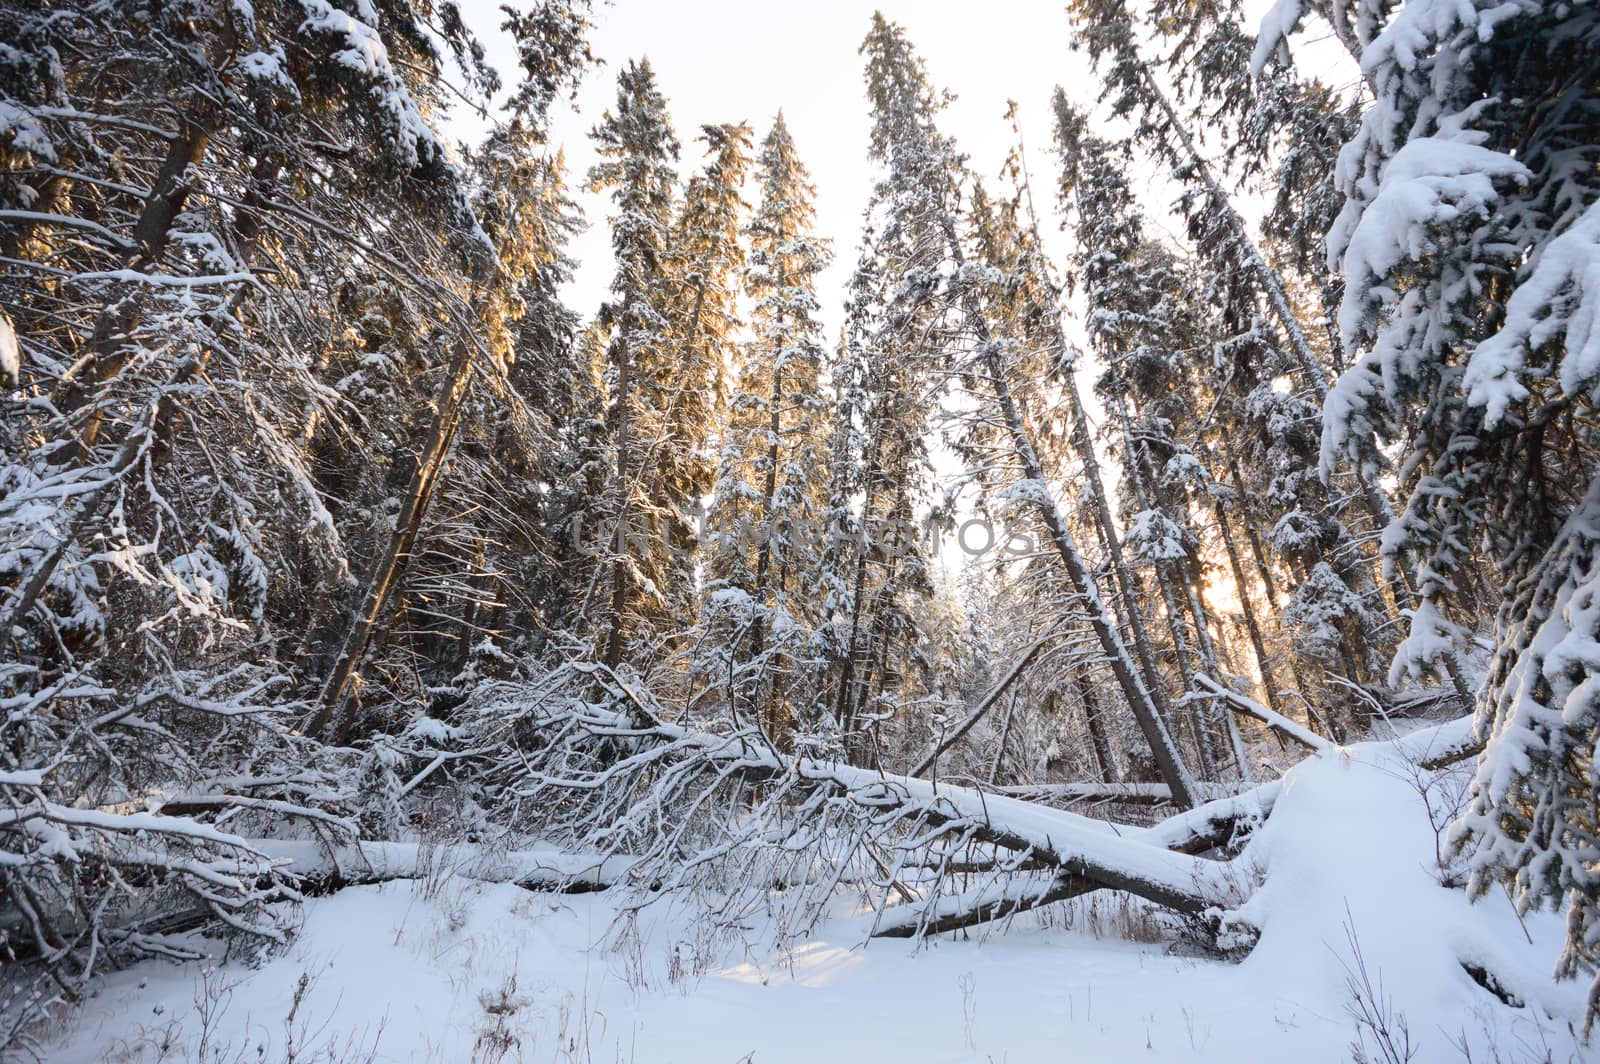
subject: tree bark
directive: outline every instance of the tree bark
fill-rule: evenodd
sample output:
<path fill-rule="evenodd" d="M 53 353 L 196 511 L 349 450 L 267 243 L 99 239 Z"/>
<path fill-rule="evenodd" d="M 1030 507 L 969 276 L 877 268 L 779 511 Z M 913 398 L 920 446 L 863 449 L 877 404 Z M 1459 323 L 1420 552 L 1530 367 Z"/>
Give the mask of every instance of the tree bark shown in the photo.
<path fill-rule="evenodd" d="M 307 735 L 318 736 L 337 717 L 340 742 L 348 739 L 349 722 L 342 712 L 357 666 L 406 567 L 452 441 L 474 365 L 470 340 L 462 339 L 458 345 L 425 442 L 407 486 L 386 548 L 368 579 L 366 590 L 326 679 L 317 709 L 306 724 Z"/>
<path fill-rule="evenodd" d="M 631 443 L 631 354 L 633 293 L 624 296 L 619 333 L 615 345 L 618 368 L 618 395 L 615 406 L 618 421 L 615 472 L 617 493 L 607 637 L 602 656 L 604 663 L 612 672 L 620 665 L 625 647 L 627 594 L 626 552 L 628 548 L 626 526 L 632 488 L 628 481 Z"/>
<path fill-rule="evenodd" d="M 783 399 L 782 344 L 780 339 L 774 350 L 774 365 L 768 415 L 769 442 L 767 452 L 767 468 L 764 480 L 762 502 L 762 522 L 764 531 L 758 554 L 753 593 L 755 613 L 751 626 L 748 661 L 758 660 L 763 652 L 766 634 L 764 618 L 760 611 L 764 608 L 767 583 L 771 566 L 772 542 L 776 532 L 776 515 L 774 507 L 780 451 L 781 407 Z M 759 677 L 748 685 L 748 696 L 752 710 L 759 720 L 760 707 Z M 780 290 L 784 283 L 781 265 L 776 280 Z M 782 314 L 778 318 L 778 335 L 782 337 Z M 768 722 L 769 736 L 776 722 Z"/>
<path fill-rule="evenodd" d="M 1083 706 L 1092 748 L 1103 780 L 1111 784 L 1121 783 L 1121 776 L 1107 732 L 1104 713 L 1088 677 L 1080 671 L 1074 674 L 1074 681 Z"/>
<path fill-rule="evenodd" d="M 1279 699 L 1276 679 L 1252 601 L 1231 528 L 1224 508 L 1220 501 L 1213 498 L 1213 508 L 1244 616 L 1247 631 L 1257 663 L 1267 704 L 1276 712 L 1283 714 Z"/>

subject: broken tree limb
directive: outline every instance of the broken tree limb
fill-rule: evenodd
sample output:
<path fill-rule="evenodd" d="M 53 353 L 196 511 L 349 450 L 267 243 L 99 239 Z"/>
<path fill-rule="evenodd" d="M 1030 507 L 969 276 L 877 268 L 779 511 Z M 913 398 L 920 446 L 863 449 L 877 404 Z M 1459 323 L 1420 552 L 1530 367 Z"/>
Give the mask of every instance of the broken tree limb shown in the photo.
<path fill-rule="evenodd" d="M 1099 885 L 1067 875 L 1036 874 L 1007 880 L 991 877 L 972 890 L 941 896 L 918 906 L 894 906 L 876 917 L 872 938 L 915 938 L 978 926 L 1102 889 Z M 1177 814 L 1132 836 L 1138 840 L 1181 853 L 1197 854 L 1235 842 L 1241 832 L 1250 832 L 1268 817 L 1282 789 L 1282 782 L 1273 781 Z M 1482 750 L 1471 716 L 1416 731 L 1392 742 L 1399 755 L 1431 770 L 1451 765 Z M 1097 786 L 1107 790 L 1106 784 L 1047 784 L 1032 791 Z M 1140 790 L 1157 789 L 1161 784 L 1127 784 Z"/>
<path fill-rule="evenodd" d="M 1054 635 L 1060 626 L 1057 622 L 1042 637 L 1035 641 L 1016 662 L 1008 673 L 985 695 L 976 708 L 953 729 L 946 733 L 907 774 L 913 777 L 920 777 L 929 771 L 935 764 L 940 756 L 963 738 L 983 717 L 995 703 L 1025 671 Z"/>
<path fill-rule="evenodd" d="M 1035 875 L 987 885 L 959 894 L 942 896 L 927 906 L 898 906 L 883 913 L 871 935 L 880 938 L 915 938 L 959 930 L 991 922 L 1101 889 L 1100 885 L 1061 875 Z"/>
<path fill-rule="evenodd" d="M 1196 674 L 1195 678 L 1197 685 L 1204 688 L 1225 701 L 1231 709 L 1264 723 L 1275 733 L 1292 740 L 1319 754 L 1333 750 L 1337 746 L 1292 720 L 1263 706 L 1251 699 L 1225 687 L 1204 674 Z"/>
<path fill-rule="evenodd" d="M 1198 854 L 1232 843 L 1242 831 L 1252 830 L 1269 816 L 1281 791 L 1281 782 L 1274 780 L 1237 795 L 1217 799 L 1195 808 L 1183 811 L 1139 832 L 1136 836 L 1140 841 L 1181 853 Z"/>
<path fill-rule="evenodd" d="M 1393 741 L 1402 754 L 1425 769 L 1438 771 L 1478 755 L 1484 749 L 1484 742 L 1477 732 L 1475 715 L 1469 714 L 1459 718 L 1412 732 Z"/>

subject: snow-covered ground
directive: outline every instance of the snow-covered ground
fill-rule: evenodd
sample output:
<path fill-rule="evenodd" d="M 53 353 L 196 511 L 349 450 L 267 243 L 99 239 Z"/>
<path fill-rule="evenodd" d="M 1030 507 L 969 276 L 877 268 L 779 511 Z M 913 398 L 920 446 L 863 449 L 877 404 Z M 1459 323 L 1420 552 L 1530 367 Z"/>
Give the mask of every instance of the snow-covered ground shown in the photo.
<path fill-rule="evenodd" d="M 1384 1060 L 1374 1026 L 1360 1024 L 1352 981 L 1370 986 L 1370 1011 L 1398 1044 L 1406 1037 L 1416 1060 L 1582 1061 L 1591 1055 L 1576 1039 L 1583 988 L 1548 981 L 1561 933 L 1559 916 L 1537 913 L 1520 922 L 1503 895 L 1472 904 L 1438 882 L 1435 827 L 1453 795 L 1435 784 L 1431 819 L 1413 772 L 1392 745 L 1370 745 L 1311 759 L 1290 773 L 1272 816 L 1246 853 L 1265 879 L 1241 913 L 1261 930 L 1259 944 L 1238 964 L 1187 955 L 1168 941 L 1135 942 L 1115 937 L 1158 938 L 1146 912 L 1104 894 L 964 940 L 862 942 L 862 921 L 845 916 L 784 953 L 760 925 L 715 940 L 689 910 L 660 903 L 621 923 L 613 894 L 552 895 L 446 875 L 354 888 L 309 903 L 293 946 L 260 966 L 223 960 L 211 967 L 146 964 L 108 977 L 48 1050 L 51 1062 L 220 1060 L 777 1062 L 916 1061 L 1344 1061 L 1360 1043 L 1371 1060 Z M 1509 1007 L 1470 978 L 1462 961 L 1488 968 L 1523 1007 Z"/>

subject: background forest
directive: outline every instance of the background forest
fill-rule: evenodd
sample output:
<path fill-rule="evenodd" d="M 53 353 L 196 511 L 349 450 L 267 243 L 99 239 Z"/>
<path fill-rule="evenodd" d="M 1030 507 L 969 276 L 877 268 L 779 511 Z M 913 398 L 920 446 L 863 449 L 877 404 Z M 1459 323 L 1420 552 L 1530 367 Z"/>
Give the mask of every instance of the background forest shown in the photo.
<path fill-rule="evenodd" d="M 875 933 L 927 936 L 1106 889 L 1182 914 L 1186 939 L 1234 956 L 1262 932 L 1236 868 L 1296 762 L 1432 726 L 1417 779 L 1464 768 L 1469 782 L 1439 825 L 1438 879 L 1450 890 L 1560 913 L 1566 936 L 1553 974 L 1589 984 L 1587 1025 L 1600 1003 L 1600 437 L 1600 7 L 1588 0 L 1280 0 L 1258 27 L 1228 0 L 1072 0 L 1060 30 L 1098 79 L 1055 91 L 1048 173 L 1017 150 L 989 183 L 939 126 L 946 98 L 902 26 L 875 16 L 861 45 L 875 182 L 858 232 L 817 233 L 815 186 L 782 114 L 679 130 L 648 59 L 605 56 L 615 100 L 590 121 L 596 165 L 570 173 L 550 125 L 592 65 L 588 0 L 534 0 L 500 13 L 518 62 L 499 71 L 449 0 L 0 0 L 0 1048 L 24 1048 L 104 971 L 147 956 L 193 957 L 196 928 L 248 953 L 288 942 L 301 901 L 364 879 L 413 874 L 393 847 L 439 838 L 481 851 L 483 877 L 692 897 L 720 920 L 776 910 L 780 936 L 801 937 L 845 891 L 869 898 Z M 610 233 L 612 282 L 602 306 L 569 306 L 572 241 L 586 224 Z M 1333 49 L 1351 81 L 1329 85 L 1300 54 Z M 467 144 L 443 135 L 464 111 L 488 132 Z M 819 290 L 835 258 L 849 257 L 847 291 Z M 582 217 L 578 187 L 607 197 L 605 217 Z M 1106 817 L 1149 829 L 1135 840 L 1105 834 Z M 1461 962 L 1502 999 L 1492 964 Z M 532 873 L 516 854 L 556 853 Z"/>

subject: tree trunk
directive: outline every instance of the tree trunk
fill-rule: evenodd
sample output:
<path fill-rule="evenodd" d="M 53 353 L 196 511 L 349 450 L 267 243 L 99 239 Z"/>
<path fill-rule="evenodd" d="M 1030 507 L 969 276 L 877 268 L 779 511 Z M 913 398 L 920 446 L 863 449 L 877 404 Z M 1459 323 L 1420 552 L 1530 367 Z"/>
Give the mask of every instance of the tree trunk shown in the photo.
<path fill-rule="evenodd" d="M 615 346 L 618 369 L 618 396 L 614 407 L 618 422 L 615 472 L 617 497 L 613 549 L 611 590 L 607 634 L 602 660 L 612 672 L 620 665 L 625 647 L 627 595 L 626 553 L 628 548 L 626 525 L 632 488 L 628 481 L 631 443 L 631 354 L 633 293 L 624 297 L 621 315 L 621 324 Z"/>
<path fill-rule="evenodd" d="M 201 163 L 207 151 L 212 122 L 209 108 L 198 108 L 183 119 L 178 135 L 173 139 L 134 227 L 135 251 L 125 268 L 133 270 L 156 265 L 170 241 L 172 227 L 187 199 L 189 189 L 184 179 L 188 169 Z M 91 340 L 89 360 L 72 367 L 56 387 L 55 403 L 64 415 L 69 415 L 96 401 L 102 384 L 116 376 L 126 362 L 130 348 L 126 336 L 137 320 L 142 296 L 136 290 L 104 308 L 96 320 Z M 105 421 L 101 413 L 93 412 L 72 443 L 60 447 L 50 459 L 57 465 L 85 457 L 97 442 Z M 263 159 L 259 166 L 276 166 Z"/>
<path fill-rule="evenodd" d="M 766 633 L 762 610 L 765 606 L 766 588 L 771 566 L 772 543 L 776 530 L 776 515 L 774 507 L 780 451 L 781 407 L 783 399 L 782 342 L 775 345 L 773 378 L 769 402 L 768 420 L 769 440 L 767 455 L 768 466 L 763 487 L 762 506 L 762 521 L 764 532 L 758 554 L 753 593 L 755 613 L 749 638 L 749 661 L 758 660 L 763 652 Z M 747 692 L 752 711 L 759 720 L 760 707 L 759 678 Z M 778 318 L 778 334 L 782 335 L 782 314 Z M 780 287 L 783 283 L 781 268 L 776 281 Z M 768 734 L 772 734 L 775 721 L 768 724 Z"/>
<path fill-rule="evenodd" d="M 408 562 L 456 428 L 474 365 L 471 340 L 460 340 L 428 434 L 409 481 L 386 548 L 368 579 L 366 590 L 328 675 L 316 709 L 306 726 L 307 735 L 318 736 L 334 718 L 339 717 L 338 742 L 348 739 L 349 720 L 340 715 L 360 661 Z"/>
<path fill-rule="evenodd" d="M 1104 713 L 1091 683 L 1082 671 L 1074 672 L 1073 679 L 1084 708 L 1085 716 L 1092 747 L 1103 781 L 1112 784 L 1121 783 L 1121 776 L 1107 732 Z"/>
<path fill-rule="evenodd" d="M 1213 498 L 1213 507 L 1244 617 L 1248 636 L 1252 646 L 1267 703 L 1275 712 L 1283 714 L 1283 709 L 1279 703 L 1277 684 L 1254 607 L 1251 600 L 1246 579 L 1225 510 L 1220 501 Z"/>
<path fill-rule="evenodd" d="M 1025 672 L 1027 668 L 1043 649 L 1053 634 L 1053 630 L 1033 643 L 1016 662 L 1006 676 L 990 690 L 968 716 L 941 738 L 907 774 L 914 777 L 921 776 L 934 767 L 939 757 L 963 738 L 987 713 L 995 703 Z"/>
<path fill-rule="evenodd" d="M 1052 301 L 1048 309 L 1050 329 L 1053 335 L 1071 419 L 1070 435 L 1091 493 L 1095 522 L 1111 563 L 1112 572 L 1122 599 L 1128 628 L 1144 677 L 1146 687 L 1163 719 L 1170 720 L 1170 712 L 1141 612 L 1142 595 L 1127 564 L 1093 443 L 1092 433 L 1077 384 L 1075 355 L 1069 362 L 1068 354 L 1074 350 L 1068 341 L 1059 305 Z M 1036 247 L 1041 244 L 1037 218 L 1031 197 L 1031 179 L 1026 170 L 1024 154 L 1019 151 L 1021 187 L 1031 235 Z M 1043 279 L 1052 292 L 1058 291 L 1046 264 L 1041 262 L 1039 269 Z M 1021 147 L 1021 130 L 1014 110 L 1010 116 Z"/>
<path fill-rule="evenodd" d="M 980 347 L 979 353 L 1013 450 L 1035 492 L 1032 501 L 1064 567 L 1074 592 L 1085 601 L 1092 627 L 1127 702 L 1155 758 L 1158 768 L 1179 804 L 1192 807 L 1197 804 L 1193 779 L 1168 731 L 1155 697 L 1143 682 L 1104 605 L 1100 592 L 1053 499 L 1048 496 L 1044 471 L 1014 401 L 997 348 L 975 293 L 967 284 L 958 280 L 964 318 Z M 951 219 L 944 219 L 945 240 L 959 279 L 965 259 Z"/>
<path fill-rule="evenodd" d="M 1183 626 L 1183 616 L 1175 590 L 1171 563 L 1165 559 L 1154 562 L 1155 578 L 1165 608 L 1168 630 L 1173 641 L 1173 653 L 1185 692 L 1191 696 L 1196 692 L 1192 654 Z M 1123 439 L 1127 471 L 1132 481 L 1135 498 L 1141 510 L 1167 512 L 1156 497 L 1146 449 L 1135 437 L 1126 401 L 1119 393 L 1112 401 Z M 1185 714 L 1205 778 L 1215 780 L 1217 776 L 1215 757 L 1208 732 L 1199 714 L 1198 703 L 1191 700 L 1189 712 Z"/>

